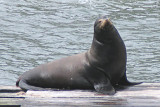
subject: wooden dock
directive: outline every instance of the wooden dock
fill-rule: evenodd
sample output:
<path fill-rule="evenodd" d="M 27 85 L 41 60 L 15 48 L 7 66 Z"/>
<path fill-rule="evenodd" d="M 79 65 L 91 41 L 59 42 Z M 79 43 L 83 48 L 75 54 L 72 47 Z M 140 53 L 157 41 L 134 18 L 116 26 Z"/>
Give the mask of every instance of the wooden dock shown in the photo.
<path fill-rule="evenodd" d="M 48 107 L 46 106 L 61 107 L 82 107 L 80 106 L 87 107 L 160 107 L 160 83 L 145 83 L 138 85 L 126 88 L 126 89 L 118 91 L 117 92 L 116 94 L 111 96 L 107 95 L 103 95 L 98 93 L 94 91 L 88 91 L 77 90 L 67 91 L 28 91 L 25 93 L 19 88 L 15 86 L 0 86 L 0 107 L 16 107 L 20 106 L 25 107 L 34 107 L 43 106 Z"/>

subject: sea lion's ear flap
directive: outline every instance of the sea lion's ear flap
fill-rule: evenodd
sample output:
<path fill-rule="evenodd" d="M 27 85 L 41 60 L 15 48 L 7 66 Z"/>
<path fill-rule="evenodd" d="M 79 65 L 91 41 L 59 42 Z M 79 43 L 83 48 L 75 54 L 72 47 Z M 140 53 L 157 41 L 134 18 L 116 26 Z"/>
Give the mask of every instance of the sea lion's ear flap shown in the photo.
<path fill-rule="evenodd" d="M 99 81 L 100 82 L 94 84 L 94 87 L 97 92 L 104 94 L 110 95 L 114 95 L 116 91 L 115 90 L 111 83 L 110 83 L 109 79 L 104 78 L 106 79 L 105 80 Z"/>

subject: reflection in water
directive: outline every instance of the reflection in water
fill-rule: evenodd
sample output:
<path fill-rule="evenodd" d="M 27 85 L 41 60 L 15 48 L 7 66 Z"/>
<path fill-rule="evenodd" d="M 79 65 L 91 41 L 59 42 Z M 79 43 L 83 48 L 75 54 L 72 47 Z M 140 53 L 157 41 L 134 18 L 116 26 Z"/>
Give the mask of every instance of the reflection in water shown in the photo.
<path fill-rule="evenodd" d="M 107 15 L 112 21 L 119 31 L 126 45 L 127 49 L 128 58 L 127 67 L 127 71 L 129 79 L 134 81 L 153 82 L 160 82 L 160 65 L 160 47 L 159 49 L 160 44 L 159 39 L 160 41 L 160 27 L 160 4 L 159 0 L 144 0 L 118 1 L 114 0 L 110 1 L 102 0 L 101 1 L 95 0 L 65 0 L 61 1 L 53 0 L 47 0 L 43 1 L 37 0 L 32 1 L 28 0 L 6 0 L 4 1 L 0 1 L 0 61 L 0 80 L 1 78 L 0 85 L 14 85 L 19 75 L 28 70 L 38 65 L 73 54 L 80 53 L 87 50 L 90 46 L 92 41 L 93 33 L 93 25 L 96 18 L 100 15 Z"/>

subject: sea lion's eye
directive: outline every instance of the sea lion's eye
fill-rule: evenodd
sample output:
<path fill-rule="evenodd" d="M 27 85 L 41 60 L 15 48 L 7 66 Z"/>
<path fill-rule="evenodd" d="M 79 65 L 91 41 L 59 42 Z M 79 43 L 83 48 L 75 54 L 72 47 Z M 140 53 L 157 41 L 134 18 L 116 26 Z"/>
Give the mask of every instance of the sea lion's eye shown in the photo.
<path fill-rule="evenodd" d="M 102 23 L 103 21 L 103 19 L 99 19 L 98 22 L 98 23 Z"/>
<path fill-rule="evenodd" d="M 98 23 L 101 23 L 103 21 L 99 20 Z"/>

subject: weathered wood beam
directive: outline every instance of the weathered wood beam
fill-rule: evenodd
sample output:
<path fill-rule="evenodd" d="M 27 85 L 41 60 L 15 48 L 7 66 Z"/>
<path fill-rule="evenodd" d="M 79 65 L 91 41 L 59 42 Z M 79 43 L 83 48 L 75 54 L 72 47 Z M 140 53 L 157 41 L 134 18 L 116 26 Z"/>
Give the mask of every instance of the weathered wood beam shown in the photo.
<path fill-rule="evenodd" d="M 97 106 L 104 107 L 108 106 L 113 107 L 129 107 L 133 106 L 135 107 L 139 106 L 158 107 L 160 106 L 160 83 L 144 83 L 142 84 L 130 87 L 126 87 L 125 89 L 117 91 L 117 93 L 116 94 L 111 96 L 107 95 L 103 95 L 91 90 L 76 90 L 46 91 L 30 91 L 24 92 L 19 88 L 15 86 L 0 86 L 0 106 L 9 105 L 20 106 L 18 105 L 27 106 L 54 106 L 58 107 L 67 106 L 88 106 L 92 107 Z"/>

